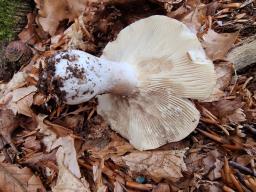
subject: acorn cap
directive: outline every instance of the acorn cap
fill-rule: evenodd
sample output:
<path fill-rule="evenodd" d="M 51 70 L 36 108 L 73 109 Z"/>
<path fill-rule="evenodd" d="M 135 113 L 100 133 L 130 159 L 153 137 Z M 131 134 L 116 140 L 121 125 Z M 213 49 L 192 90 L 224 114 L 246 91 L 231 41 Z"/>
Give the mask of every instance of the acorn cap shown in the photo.
<path fill-rule="evenodd" d="M 195 129 L 199 122 L 200 114 L 193 104 L 189 99 L 206 99 L 211 94 L 216 82 L 216 77 L 212 61 L 208 59 L 200 43 L 195 34 L 190 31 L 183 23 L 165 16 L 153 16 L 140 20 L 130 25 L 121 31 L 115 41 L 108 43 L 103 52 L 102 58 L 121 63 L 128 63 L 135 69 L 138 79 L 137 94 L 126 97 L 119 96 L 112 94 L 105 94 L 98 97 L 99 104 L 97 111 L 101 115 L 110 123 L 111 128 L 129 140 L 137 149 L 142 150 L 155 149 L 167 143 L 179 141 L 186 137 Z"/>

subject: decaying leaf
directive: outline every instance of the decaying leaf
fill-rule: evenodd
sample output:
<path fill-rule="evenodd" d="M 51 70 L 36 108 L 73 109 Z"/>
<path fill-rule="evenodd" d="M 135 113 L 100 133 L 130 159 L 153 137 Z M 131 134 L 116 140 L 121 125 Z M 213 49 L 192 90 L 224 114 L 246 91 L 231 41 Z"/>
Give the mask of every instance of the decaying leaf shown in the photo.
<path fill-rule="evenodd" d="M 56 1 L 46 0 L 36 0 L 37 7 L 39 10 L 39 16 L 38 21 L 41 26 L 42 26 L 43 30 L 47 32 L 51 35 L 54 35 L 58 27 L 60 22 L 66 19 L 70 21 L 73 21 L 75 17 L 76 18 L 85 10 L 87 1 L 89 0 L 60 0 Z"/>
<path fill-rule="evenodd" d="M 156 181 L 160 181 L 161 179 L 165 179 L 175 181 L 183 177 L 182 172 L 187 170 L 185 162 L 184 164 L 185 153 L 187 149 L 182 150 L 160 151 L 155 151 L 133 152 L 129 154 L 119 157 L 115 157 L 111 158 L 114 162 L 120 165 L 127 166 L 131 175 L 141 174 L 150 177 Z"/>
<path fill-rule="evenodd" d="M 195 33 L 198 33 L 205 20 L 206 11 L 206 7 L 202 4 L 201 5 L 197 7 L 187 15 L 184 18 L 183 17 L 181 21 L 189 27 L 189 29 Z"/>
<path fill-rule="evenodd" d="M 103 146 L 104 147 L 96 147 L 98 146 L 94 144 L 94 146 L 89 145 L 87 144 L 83 146 L 83 150 L 81 151 L 88 150 L 92 153 L 95 158 L 106 159 L 110 157 L 116 156 L 120 156 L 128 152 L 130 152 L 134 151 L 134 149 L 132 145 L 122 138 L 116 134 L 114 133 L 112 133 L 110 137 L 111 139 L 111 140 L 108 144 Z M 99 146 L 101 146 L 102 145 L 97 145 Z"/>
<path fill-rule="evenodd" d="M 7 144 L 11 144 L 14 149 L 16 149 L 14 145 L 12 144 L 11 137 L 12 132 L 17 128 L 19 124 L 18 120 L 12 111 L 8 109 L 0 109 L 0 133 L 3 138 L 6 142 Z"/>
<path fill-rule="evenodd" d="M 202 160 L 203 165 L 205 168 L 204 170 L 206 174 L 207 172 L 207 177 L 212 181 L 216 180 L 217 179 L 221 178 L 221 171 L 223 166 L 223 162 L 221 162 L 218 158 L 220 157 L 220 153 L 216 150 L 211 150 L 213 151 L 208 152 L 207 156 Z"/>
<path fill-rule="evenodd" d="M 28 76 L 28 74 L 24 72 L 19 72 L 15 73 L 10 81 L 6 84 L 5 89 L 2 90 L 5 91 L 1 94 L 7 93 L 8 93 L 8 92 L 21 87 L 25 85 L 26 84 L 26 80 Z"/>
<path fill-rule="evenodd" d="M 217 101 L 224 97 L 225 96 L 225 92 L 224 91 L 229 85 L 232 79 L 233 70 L 233 66 L 232 63 L 224 61 L 219 61 L 217 64 L 216 62 L 214 66 L 215 68 L 217 81 L 213 91 L 210 97 L 205 100 L 202 101 L 206 102 L 210 102 Z"/>
<path fill-rule="evenodd" d="M 209 29 L 206 34 L 204 34 L 202 38 L 203 40 L 202 44 L 205 49 L 206 53 L 210 59 L 214 60 L 221 59 L 225 58 L 225 57 L 227 53 L 232 47 L 237 39 L 239 33 L 238 32 L 234 33 L 217 33 L 214 31 L 215 30 Z"/>
<path fill-rule="evenodd" d="M 57 182 L 55 186 L 51 189 L 55 192 L 61 192 L 65 191 L 67 192 L 72 191 L 76 191 L 89 192 L 90 190 L 88 182 L 83 178 L 81 178 L 81 175 L 77 160 L 76 151 L 75 152 L 74 142 L 73 138 L 72 138 L 68 136 L 66 137 L 62 137 L 57 140 L 56 141 L 52 147 L 54 148 L 58 147 L 58 149 L 56 155 L 59 170 Z"/>
<path fill-rule="evenodd" d="M 28 168 L 20 168 L 15 165 L 8 164 L 4 163 L 0 163 L 0 187 L 1 191 L 10 192 L 24 192 L 26 191 L 31 192 L 35 191 L 46 192 L 46 191 L 39 177 L 34 175 L 30 169 Z"/>
<path fill-rule="evenodd" d="M 226 100 L 224 99 L 219 101 L 210 103 L 203 103 L 204 107 L 205 107 L 214 115 L 224 124 L 229 123 L 238 123 L 242 122 L 246 120 L 245 115 L 243 112 L 242 108 L 241 108 L 243 104 L 239 99 L 235 100 Z"/>
<path fill-rule="evenodd" d="M 39 40 L 39 38 L 36 32 L 35 19 L 35 15 L 32 13 L 28 13 L 27 16 L 27 21 L 28 21 L 26 26 L 25 27 L 19 34 L 20 35 L 18 35 L 22 42 L 27 43 L 31 45 L 32 45 L 36 44 Z"/>

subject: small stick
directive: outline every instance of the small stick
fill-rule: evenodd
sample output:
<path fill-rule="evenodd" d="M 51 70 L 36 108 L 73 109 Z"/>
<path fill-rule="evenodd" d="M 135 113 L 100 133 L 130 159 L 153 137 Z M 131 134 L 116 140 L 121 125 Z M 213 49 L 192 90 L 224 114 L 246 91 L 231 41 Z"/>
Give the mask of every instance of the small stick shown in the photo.
<path fill-rule="evenodd" d="M 223 4 L 222 7 L 225 8 L 240 8 L 242 4 L 243 3 L 230 3 L 228 4 Z"/>
<path fill-rule="evenodd" d="M 230 175 L 230 177 L 232 182 L 236 188 L 239 192 L 244 192 L 244 191 L 241 186 L 240 183 L 236 178 L 232 172 Z"/>
<path fill-rule="evenodd" d="M 231 188 L 225 185 L 223 187 L 223 191 L 228 192 L 234 192 L 236 191 Z"/>
<path fill-rule="evenodd" d="M 223 143 L 223 139 L 220 137 L 212 134 L 208 132 L 202 130 L 198 128 L 195 129 L 204 135 L 217 142 L 222 143 Z"/>
<path fill-rule="evenodd" d="M 242 173 L 241 174 L 239 170 L 236 170 L 236 175 L 242 186 L 244 191 L 249 192 L 250 192 L 250 190 L 247 186 L 246 184 L 243 176 Z"/>
<path fill-rule="evenodd" d="M 250 177 L 248 180 L 251 185 L 252 185 L 255 190 L 256 188 L 256 183 L 254 179 Z"/>
<path fill-rule="evenodd" d="M 245 180 L 245 182 L 246 186 L 252 190 L 254 192 L 256 192 L 256 189 L 252 186 L 254 185 L 250 185 L 252 184 L 247 180 Z"/>
<path fill-rule="evenodd" d="M 228 149 L 233 150 L 243 150 L 243 147 L 239 145 L 235 144 L 231 145 L 232 144 L 223 144 L 222 146 Z"/>
<path fill-rule="evenodd" d="M 227 158 L 226 157 L 225 155 L 224 160 L 224 169 L 223 167 L 224 171 L 225 179 L 228 184 L 231 184 L 232 182 L 231 177 L 230 179 L 231 172 L 228 162 Z"/>
<path fill-rule="evenodd" d="M 247 173 L 245 174 L 249 174 L 255 177 L 256 177 L 256 173 L 255 175 L 252 170 L 237 163 L 233 161 L 229 161 L 229 164 L 233 167 L 241 171 Z"/>
<path fill-rule="evenodd" d="M 153 189 L 153 185 L 151 184 L 142 184 L 131 181 L 127 181 L 126 184 L 127 187 L 129 187 L 140 190 L 147 191 L 152 190 Z"/>

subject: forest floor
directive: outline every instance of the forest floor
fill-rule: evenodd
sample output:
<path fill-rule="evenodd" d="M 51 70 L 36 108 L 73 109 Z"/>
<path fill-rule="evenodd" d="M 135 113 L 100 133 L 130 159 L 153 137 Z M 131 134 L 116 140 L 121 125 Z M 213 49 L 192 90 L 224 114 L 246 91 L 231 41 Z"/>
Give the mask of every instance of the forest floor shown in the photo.
<path fill-rule="evenodd" d="M 0 83 L 0 159 L 0 191 L 113 191 L 117 192 L 126 191 L 151 191 L 158 192 L 181 191 L 237 191 L 241 192 L 256 191 L 256 69 L 253 65 L 236 72 L 236 66 L 226 59 L 227 53 L 239 43 L 256 34 L 256 2 L 252 0 L 216 0 L 212 1 L 200 0 L 76 0 L 71 1 L 61 0 L 57 1 L 35 0 L 36 7 L 33 12 L 27 15 L 28 23 L 19 35 L 17 41 L 7 48 L 5 52 L 6 57 L 13 61 L 8 63 L 22 66 L 11 79 L 5 78 Z M 113 131 L 96 112 L 97 99 L 78 105 L 71 106 L 64 104 L 57 98 L 43 95 L 37 89 L 42 62 L 48 57 L 60 50 L 79 49 L 97 56 L 101 55 L 103 49 L 107 43 L 115 39 L 120 30 L 133 22 L 152 15 L 165 15 L 181 21 L 197 34 L 209 58 L 213 60 L 218 78 L 216 87 L 211 97 L 205 102 L 194 101 L 201 114 L 200 123 L 194 132 L 182 141 L 165 145 L 155 150 L 145 151 L 138 151 L 131 146 L 129 142 Z"/>

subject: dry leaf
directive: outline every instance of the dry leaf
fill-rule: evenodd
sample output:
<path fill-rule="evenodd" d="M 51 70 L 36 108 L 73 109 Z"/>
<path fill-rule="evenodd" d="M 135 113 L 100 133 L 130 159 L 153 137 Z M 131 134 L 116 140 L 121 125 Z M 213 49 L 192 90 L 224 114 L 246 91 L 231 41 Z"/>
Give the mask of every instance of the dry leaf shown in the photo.
<path fill-rule="evenodd" d="M 210 29 L 209 29 L 206 34 L 205 33 L 202 37 L 203 41 L 202 44 L 205 49 L 206 53 L 210 59 L 215 60 L 222 59 L 226 56 L 227 52 L 231 49 L 238 37 L 239 32 L 233 33 L 216 33 L 214 30 Z"/>
<path fill-rule="evenodd" d="M 206 8 L 202 3 L 201 5 L 197 5 L 199 6 L 197 7 L 187 15 L 183 18 L 181 19 L 181 23 L 182 22 L 187 25 L 188 28 L 196 34 L 200 31 L 200 29 L 204 22 L 206 17 Z"/>
<path fill-rule="evenodd" d="M 37 36 L 35 23 L 35 15 L 32 13 L 28 13 L 27 16 L 27 24 L 24 29 L 20 32 L 18 36 L 22 42 L 27 43 L 31 45 L 35 45 L 39 40 L 39 37 Z"/>
<path fill-rule="evenodd" d="M 8 109 L 0 109 L 0 133 L 5 141 L 7 142 L 5 143 L 11 144 L 14 149 L 16 149 L 14 145 L 12 144 L 11 137 L 12 132 L 18 127 L 19 123 L 16 117 L 12 111 Z"/>
<path fill-rule="evenodd" d="M 114 133 L 112 133 L 111 136 L 111 140 L 106 146 L 102 147 L 98 147 L 95 145 L 93 146 L 85 144 L 83 147 L 82 151 L 89 150 L 95 158 L 106 159 L 110 157 L 116 156 L 120 156 L 128 152 L 134 151 L 134 149 L 132 145 L 124 139 Z"/>
<path fill-rule="evenodd" d="M 214 65 L 216 74 L 217 81 L 212 94 L 211 93 L 210 97 L 202 101 L 205 102 L 210 102 L 217 101 L 224 97 L 225 95 L 225 94 L 224 90 L 229 86 L 232 79 L 233 69 L 233 64 L 229 62 L 221 61 Z"/>
<path fill-rule="evenodd" d="M 36 136 L 29 136 L 28 138 L 27 136 L 23 144 L 23 145 L 25 148 L 32 149 L 34 151 L 39 151 L 41 148 L 40 142 L 37 138 Z"/>
<path fill-rule="evenodd" d="M 205 169 L 204 168 L 204 173 L 207 173 L 207 177 L 211 180 L 213 181 L 214 180 L 221 178 L 221 171 L 223 166 L 223 162 L 222 162 L 218 159 L 221 155 L 220 154 L 217 150 L 213 150 L 209 152 L 208 152 L 206 157 L 202 160 L 202 163 Z"/>
<path fill-rule="evenodd" d="M 26 80 L 28 76 L 28 74 L 24 72 L 18 72 L 14 74 L 12 78 L 7 84 L 4 90 L 4 93 L 1 93 L 3 94 L 5 94 L 13 90 L 21 87 L 25 85 L 26 84 Z M 0 95 L 1 97 L 1 94 Z"/>
<path fill-rule="evenodd" d="M 56 185 L 52 188 L 53 192 L 67 192 L 74 191 L 89 192 L 90 190 L 88 182 L 83 178 L 81 178 L 81 175 L 78 163 L 75 149 L 74 144 L 74 139 L 69 136 L 65 137 L 60 138 L 53 144 L 52 149 L 58 147 L 58 149 L 56 155 L 59 170 L 58 177 Z"/>
<path fill-rule="evenodd" d="M 245 121 L 245 114 L 244 114 L 242 109 L 241 108 L 243 104 L 239 99 L 235 100 L 226 100 L 224 99 L 219 101 L 210 103 L 201 103 L 204 107 L 210 111 L 214 116 L 218 117 L 218 118 L 222 124 L 233 123 L 239 123 Z"/>
<path fill-rule="evenodd" d="M 182 150 L 162 151 L 155 151 L 133 152 L 129 154 L 119 157 L 113 157 L 111 158 L 116 164 L 126 166 L 129 168 L 129 171 L 133 176 L 137 174 L 144 175 L 149 177 L 156 181 L 160 181 L 162 179 L 166 179 L 171 181 L 175 181 L 183 177 L 182 172 L 187 170 L 186 165 L 184 162 L 185 153 L 187 150 L 187 148 Z"/>
<path fill-rule="evenodd" d="M 154 188 L 153 188 L 152 192 L 170 192 L 171 191 L 169 185 L 165 183 L 160 183 Z"/>
<path fill-rule="evenodd" d="M 107 187 L 103 184 L 102 172 L 102 168 L 104 165 L 104 160 L 100 160 L 102 161 L 99 163 L 95 163 L 93 166 L 93 179 L 95 183 L 97 192 L 103 192 L 107 191 Z"/>
<path fill-rule="evenodd" d="M 10 192 L 25 192 L 23 191 L 31 192 L 38 191 L 42 192 L 46 192 L 46 191 L 41 181 L 38 177 L 33 174 L 29 168 L 24 168 L 20 169 L 15 165 L 0 163 L 0 187 L 1 191 Z"/>
<path fill-rule="evenodd" d="M 40 114 L 38 116 L 37 114 L 36 120 L 38 124 L 37 129 L 39 129 L 39 132 L 43 134 L 44 136 L 42 140 L 42 142 L 46 147 L 46 151 L 49 152 L 51 151 L 53 143 L 57 140 L 57 134 L 51 130 L 49 126 L 44 123 L 44 119 L 48 116 Z"/>
<path fill-rule="evenodd" d="M 82 14 L 86 7 L 86 2 L 87 4 L 88 0 L 60 0 L 56 1 L 46 0 L 35 0 L 37 7 L 39 10 L 39 16 L 38 21 L 41 26 L 42 26 L 43 30 L 47 32 L 51 35 L 54 35 L 58 27 L 60 22 L 66 19 L 70 21 L 72 21 L 80 15 Z"/>
<path fill-rule="evenodd" d="M 124 192 L 124 190 L 121 184 L 117 181 L 115 182 L 114 183 L 114 192 Z"/>

